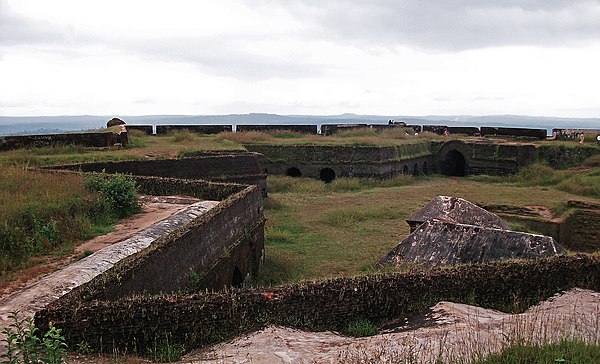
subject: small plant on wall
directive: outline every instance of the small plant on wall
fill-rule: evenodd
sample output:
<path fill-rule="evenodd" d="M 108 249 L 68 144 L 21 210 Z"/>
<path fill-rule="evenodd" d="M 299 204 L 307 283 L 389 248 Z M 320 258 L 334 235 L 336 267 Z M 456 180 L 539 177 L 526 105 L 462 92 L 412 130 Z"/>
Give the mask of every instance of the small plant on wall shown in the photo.
<path fill-rule="evenodd" d="M 8 327 L 3 330 L 5 337 L 2 341 L 7 351 L 0 354 L 3 363 L 17 364 L 40 363 L 57 364 L 62 363 L 66 355 L 67 346 L 61 331 L 50 323 L 48 331 L 41 336 L 38 329 L 35 326 L 32 318 L 20 318 L 18 310 L 10 313 L 9 318 L 12 322 Z"/>

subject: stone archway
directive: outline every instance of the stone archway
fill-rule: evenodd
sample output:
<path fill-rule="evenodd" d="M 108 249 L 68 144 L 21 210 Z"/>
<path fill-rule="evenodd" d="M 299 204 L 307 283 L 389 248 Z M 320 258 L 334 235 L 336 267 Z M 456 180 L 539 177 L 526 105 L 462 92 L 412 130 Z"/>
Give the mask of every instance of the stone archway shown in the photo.
<path fill-rule="evenodd" d="M 413 169 L 413 176 L 418 176 L 419 174 L 419 168 L 418 163 L 415 163 Z"/>
<path fill-rule="evenodd" d="M 239 267 L 235 266 L 232 277 L 232 281 L 231 285 L 234 287 L 240 287 L 243 285 L 244 279 L 243 275 L 240 270 Z"/>
<path fill-rule="evenodd" d="M 429 172 L 429 167 L 427 161 L 426 161 L 424 162 L 423 163 L 422 169 L 423 173 L 424 174 L 428 174 Z"/>
<path fill-rule="evenodd" d="M 408 175 L 409 173 L 409 169 L 407 165 L 404 165 L 403 170 L 403 175 Z"/>
<path fill-rule="evenodd" d="M 301 172 L 298 168 L 294 167 L 292 167 L 287 169 L 286 175 L 292 177 L 300 177 L 302 176 Z"/>
<path fill-rule="evenodd" d="M 444 162 L 442 168 L 442 173 L 447 176 L 453 176 L 464 177 L 466 174 L 466 162 L 465 158 L 463 154 L 457 150 L 451 150 L 445 155 Z"/>
<path fill-rule="evenodd" d="M 329 168 L 323 168 L 320 172 L 320 179 L 326 183 L 329 183 L 333 181 L 336 177 L 335 171 L 333 169 Z"/>
<path fill-rule="evenodd" d="M 460 140 L 452 140 L 443 144 L 436 156 L 436 170 L 442 174 L 448 176 L 456 176 L 460 177 L 468 175 L 472 161 L 471 159 L 472 151 L 469 145 Z"/>

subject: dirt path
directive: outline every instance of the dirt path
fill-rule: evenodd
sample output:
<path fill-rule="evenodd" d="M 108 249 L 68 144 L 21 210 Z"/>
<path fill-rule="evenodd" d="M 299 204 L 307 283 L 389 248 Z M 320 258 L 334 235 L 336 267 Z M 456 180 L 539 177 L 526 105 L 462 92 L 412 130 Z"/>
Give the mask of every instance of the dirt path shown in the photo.
<path fill-rule="evenodd" d="M 138 197 L 141 204 L 141 212 L 123 220 L 113 227 L 113 231 L 104 235 L 98 236 L 80 244 L 75 248 L 73 253 L 63 256 L 54 256 L 50 255 L 35 258 L 36 265 L 11 274 L 10 279 L 0 284 L 0 300 L 12 293 L 32 284 L 44 276 L 68 265 L 103 248 L 123 240 L 134 234 L 200 200 L 188 197 L 170 196 L 148 196 L 142 195 Z"/>
<path fill-rule="evenodd" d="M 431 308 L 428 313 L 419 317 L 412 317 L 407 324 L 390 332 L 365 338 L 350 338 L 331 332 L 307 332 L 281 327 L 270 327 L 226 343 L 189 353 L 179 363 L 390 363 L 395 362 L 430 363 L 440 358 L 445 362 L 451 362 L 458 358 L 471 358 L 476 355 L 500 351 L 503 346 L 522 339 L 531 342 L 546 342 L 566 338 L 579 338 L 598 343 L 600 339 L 600 293 L 581 289 L 575 289 L 541 303 L 522 314 L 514 315 L 467 305 L 448 302 L 441 302 Z"/>
<path fill-rule="evenodd" d="M 27 279 L 20 282 L 21 286 L 18 290 L 13 286 L 13 292 L 4 296 L 0 300 L 0 331 L 9 324 L 8 315 L 18 309 L 23 317 L 31 317 L 37 311 L 74 288 L 88 281 L 107 270 L 120 260 L 144 249 L 161 236 L 196 218 L 218 204 L 216 201 L 200 201 L 193 199 L 174 197 L 155 198 L 145 197 L 143 201 L 142 212 L 127 219 L 115 227 L 113 232 L 93 239 L 80 245 L 76 250 L 82 252 L 86 252 L 85 256 L 77 255 L 58 261 L 53 261 L 37 266 L 39 274 L 34 277 L 27 275 Z M 73 261 L 77 257 L 81 259 Z"/>

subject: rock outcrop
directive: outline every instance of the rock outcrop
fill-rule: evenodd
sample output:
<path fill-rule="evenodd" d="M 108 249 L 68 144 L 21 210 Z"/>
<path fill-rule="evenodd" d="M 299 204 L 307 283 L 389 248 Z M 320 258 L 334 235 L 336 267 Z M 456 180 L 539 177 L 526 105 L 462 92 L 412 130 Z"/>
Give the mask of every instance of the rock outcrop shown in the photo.
<path fill-rule="evenodd" d="M 437 196 L 422 209 L 415 213 L 405 221 L 411 226 L 411 233 L 415 231 L 420 225 L 427 221 L 435 219 L 442 221 L 484 227 L 500 229 L 508 229 L 507 225 L 496 215 L 468 201 L 461 198 L 445 196 Z"/>
<path fill-rule="evenodd" d="M 526 259 L 541 258 L 566 254 L 566 252 L 552 237 L 509 230 L 505 223 L 496 215 L 464 199 L 446 196 L 437 196 L 422 209 L 406 220 L 411 228 L 411 234 L 377 261 L 377 265 L 392 265 L 397 266 L 407 263 L 430 265 L 481 263 L 487 261 L 521 258 Z"/>
<path fill-rule="evenodd" d="M 379 260 L 378 265 L 399 265 L 405 263 L 412 263 L 430 265 L 480 263 L 485 261 L 522 258 L 527 259 L 540 258 L 566 254 L 565 250 L 552 238 L 547 236 L 464 224 L 458 224 L 434 220 L 430 220 L 423 224 Z"/>

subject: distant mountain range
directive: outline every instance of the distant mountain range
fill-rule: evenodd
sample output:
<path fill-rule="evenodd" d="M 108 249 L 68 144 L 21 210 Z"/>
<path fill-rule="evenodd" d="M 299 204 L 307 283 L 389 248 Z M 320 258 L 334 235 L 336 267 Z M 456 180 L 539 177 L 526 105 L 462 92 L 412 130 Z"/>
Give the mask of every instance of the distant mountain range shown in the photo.
<path fill-rule="evenodd" d="M 403 121 L 409 124 L 418 124 L 425 125 L 429 124 L 453 126 L 487 126 L 508 127 L 541 128 L 545 129 L 550 133 L 552 128 L 577 128 L 600 129 L 600 118 L 576 118 L 509 115 L 472 116 L 464 115 L 394 116 L 346 114 L 322 116 L 316 115 L 281 115 L 261 113 L 252 113 L 248 114 L 212 115 L 157 115 L 135 116 L 117 116 L 129 124 L 271 124 L 331 124 L 358 123 L 385 124 L 388 120 Z M 25 134 L 46 134 L 103 128 L 113 116 L 99 116 L 81 115 L 79 116 L 46 116 L 24 117 L 0 116 L 0 135 Z"/>

